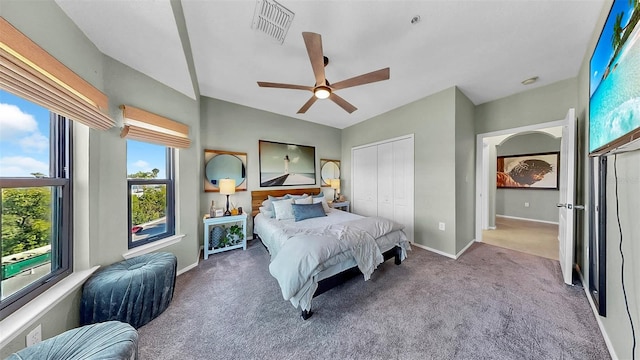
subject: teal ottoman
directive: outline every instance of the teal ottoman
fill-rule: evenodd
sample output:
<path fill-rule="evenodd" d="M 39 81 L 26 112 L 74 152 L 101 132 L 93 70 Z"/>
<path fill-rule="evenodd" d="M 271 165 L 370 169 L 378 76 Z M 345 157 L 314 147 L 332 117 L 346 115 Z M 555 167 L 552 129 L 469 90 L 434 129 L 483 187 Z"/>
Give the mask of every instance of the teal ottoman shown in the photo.
<path fill-rule="evenodd" d="M 80 311 L 80 321 L 82 325 L 114 320 L 125 322 L 137 329 L 160 315 L 169 305 L 173 296 L 176 276 L 177 260 L 174 254 L 161 252 L 142 255 L 113 264 L 99 270 L 87 280 L 83 287 Z"/>
<path fill-rule="evenodd" d="M 123 359 L 129 360 L 138 358 L 138 333 L 131 325 L 116 321 L 110 321 L 73 329 L 12 354 L 5 360 L 68 360 L 73 359 L 109 360 Z"/>

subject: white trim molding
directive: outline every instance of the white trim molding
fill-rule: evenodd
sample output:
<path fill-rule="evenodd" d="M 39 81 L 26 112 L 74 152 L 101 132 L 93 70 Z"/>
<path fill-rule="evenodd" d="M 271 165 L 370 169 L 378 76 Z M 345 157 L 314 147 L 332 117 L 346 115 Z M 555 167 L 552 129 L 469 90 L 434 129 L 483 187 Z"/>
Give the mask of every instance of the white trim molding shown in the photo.
<path fill-rule="evenodd" d="M 181 234 L 182 235 L 176 235 L 162 239 L 157 241 L 131 249 L 127 252 L 122 255 L 124 259 L 129 259 L 138 256 L 156 251 L 163 248 L 180 242 L 185 235 Z"/>
<path fill-rule="evenodd" d="M 44 314 L 50 310 L 77 289 L 81 287 L 84 283 L 100 266 L 96 266 L 89 269 L 75 272 L 65 278 L 7 317 L 0 322 L 0 348 L 3 348 L 17 336 L 28 329 L 32 325 Z"/>
<path fill-rule="evenodd" d="M 509 219 L 520 220 L 534 222 L 544 223 L 557 225 L 560 223 L 556 222 L 549 221 L 534 219 L 518 217 L 503 215 L 496 214 L 496 217 L 508 218 Z"/>

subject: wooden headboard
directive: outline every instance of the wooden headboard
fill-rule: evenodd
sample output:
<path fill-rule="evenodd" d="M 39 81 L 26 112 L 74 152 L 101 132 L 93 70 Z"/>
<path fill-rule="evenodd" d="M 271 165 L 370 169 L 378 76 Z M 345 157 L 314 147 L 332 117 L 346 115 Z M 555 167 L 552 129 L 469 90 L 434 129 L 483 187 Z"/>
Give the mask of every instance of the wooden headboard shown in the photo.
<path fill-rule="evenodd" d="M 251 199 L 252 217 L 259 213 L 259 208 L 264 200 L 268 199 L 268 195 L 279 197 L 288 194 L 296 195 L 300 195 L 305 194 L 314 195 L 318 194 L 321 190 L 321 188 L 318 187 L 314 188 L 306 188 L 288 189 L 266 190 L 257 190 L 251 192 Z"/>

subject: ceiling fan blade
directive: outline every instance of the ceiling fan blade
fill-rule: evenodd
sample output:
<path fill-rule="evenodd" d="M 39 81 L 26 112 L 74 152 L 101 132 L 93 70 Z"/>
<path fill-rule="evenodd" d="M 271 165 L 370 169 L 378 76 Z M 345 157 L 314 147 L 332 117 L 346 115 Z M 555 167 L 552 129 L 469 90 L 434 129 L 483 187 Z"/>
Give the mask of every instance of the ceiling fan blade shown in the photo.
<path fill-rule="evenodd" d="M 388 67 L 383 69 L 382 69 L 368 73 L 345 80 L 336 83 L 331 85 L 332 90 L 337 90 L 361 85 L 389 79 L 390 77 L 390 68 Z"/>
<path fill-rule="evenodd" d="M 357 110 L 357 108 L 339 96 L 334 93 L 330 93 L 332 94 L 328 97 L 334 102 L 341 107 L 350 114 L 356 110 Z"/>
<path fill-rule="evenodd" d="M 303 114 L 314 104 L 317 99 L 315 95 L 311 95 L 313 96 L 299 109 L 297 113 L 299 114 Z"/>
<path fill-rule="evenodd" d="M 308 54 L 316 80 L 316 85 L 324 85 L 326 81 L 325 79 L 324 62 L 324 58 L 322 46 L 322 42 L 321 35 L 316 33 L 308 32 L 304 32 L 302 33 Z"/>
<path fill-rule="evenodd" d="M 304 90 L 313 91 L 313 88 L 308 86 L 297 85 L 280 83 L 264 82 L 259 82 L 261 81 L 257 82 L 259 87 L 281 88 L 286 89 L 291 89 Z"/>

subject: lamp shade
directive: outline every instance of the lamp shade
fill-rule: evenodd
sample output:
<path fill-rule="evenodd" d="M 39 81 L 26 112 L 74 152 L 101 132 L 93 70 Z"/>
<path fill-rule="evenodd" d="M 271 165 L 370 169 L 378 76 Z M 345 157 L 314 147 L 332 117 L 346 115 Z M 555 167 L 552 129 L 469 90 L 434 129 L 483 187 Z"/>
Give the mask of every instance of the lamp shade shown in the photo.
<path fill-rule="evenodd" d="M 220 194 L 227 195 L 234 194 L 236 186 L 235 181 L 234 179 L 230 179 L 226 178 L 228 179 L 221 179 L 219 180 L 219 184 Z"/>
<path fill-rule="evenodd" d="M 330 179 L 330 184 L 331 188 L 335 189 L 339 189 L 340 187 L 340 179 Z"/>

